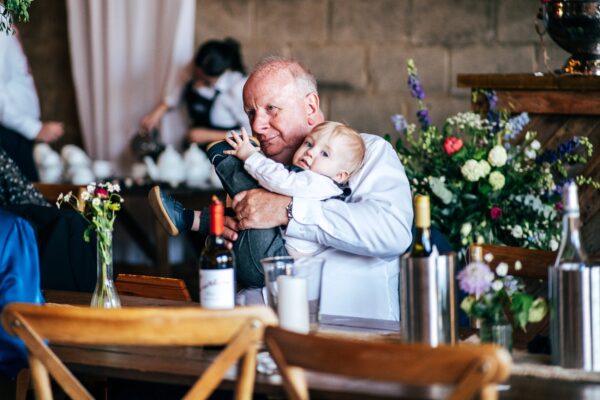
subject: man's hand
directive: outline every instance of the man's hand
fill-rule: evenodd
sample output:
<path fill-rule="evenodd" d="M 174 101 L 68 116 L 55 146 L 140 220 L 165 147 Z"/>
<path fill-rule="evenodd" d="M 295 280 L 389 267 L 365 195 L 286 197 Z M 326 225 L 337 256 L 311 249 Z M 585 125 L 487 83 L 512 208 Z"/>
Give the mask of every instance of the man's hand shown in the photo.
<path fill-rule="evenodd" d="M 290 197 L 270 192 L 264 189 L 252 189 L 237 194 L 233 199 L 232 206 L 238 218 L 238 228 L 242 230 L 249 229 L 265 229 L 288 224 L 287 213 L 287 207 L 291 200 Z"/>
<path fill-rule="evenodd" d="M 37 141 L 48 143 L 53 142 L 61 137 L 64 133 L 64 128 L 62 123 L 53 121 L 42 123 L 42 127 L 39 132 L 36 138 Z"/>
<path fill-rule="evenodd" d="M 238 237 L 238 232 L 240 229 L 238 225 L 238 221 L 234 218 L 226 216 L 224 222 L 224 230 L 223 235 L 227 242 L 228 248 L 232 248 L 232 244 Z"/>

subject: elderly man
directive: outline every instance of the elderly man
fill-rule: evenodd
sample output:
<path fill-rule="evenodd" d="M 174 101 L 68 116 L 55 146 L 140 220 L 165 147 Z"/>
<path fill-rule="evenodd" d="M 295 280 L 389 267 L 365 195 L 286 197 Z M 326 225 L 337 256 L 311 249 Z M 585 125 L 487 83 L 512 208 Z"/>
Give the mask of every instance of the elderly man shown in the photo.
<path fill-rule="evenodd" d="M 260 188 L 241 192 L 234 196 L 232 206 L 238 218 L 226 218 L 225 237 L 235 242 L 241 230 L 274 228 L 284 226 L 286 235 L 319 243 L 329 247 L 318 256 L 326 259 L 322 287 L 321 313 L 381 319 L 399 319 L 398 284 L 398 256 L 407 249 L 411 241 L 412 207 L 410 188 L 403 168 L 390 144 L 378 136 L 361 134 L 367 148 L 363 166 L 348 182 L 352 193 L 346 201 L 332 199 L 321 201 L 289 197 L 272 193 Z M 313 127 L 324 121 L 314 77 L 296 61 L 279 58 L 269 58 L 259 64 L 250 76 L 244 88 L 244 107 L 250 122 L 253 134 L 259 140 L 262 153 L 275 161 L 290 164 L 295 151 Z M 188 227 L 198 228 L 202 214 L 197 211 L 192 215 L 188 213 Z M 174 223 L 178 227 L 186 225 Z"/>

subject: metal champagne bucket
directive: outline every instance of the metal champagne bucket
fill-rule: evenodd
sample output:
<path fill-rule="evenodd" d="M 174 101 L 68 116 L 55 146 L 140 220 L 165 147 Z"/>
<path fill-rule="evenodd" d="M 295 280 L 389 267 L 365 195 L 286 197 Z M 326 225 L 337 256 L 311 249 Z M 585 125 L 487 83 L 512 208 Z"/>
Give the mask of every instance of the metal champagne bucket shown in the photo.
<path fill-rule="evenodd" d="M 457 342 L 457 326 L 455 278 L 456 260 L 455 252 L 445 255 L 417 258 L 412 258 L 407 254 L 400 258 L 399 294 L 400 306 L 401 333 L 403 340 L 410 342 L 418 342 L 436 346 L 440 344 L 452 344 Z"/>
<path fill-rule="evenodd" d="M 552 352 L 552 363 L 567 368 L 575 368 L 590 371 L 600 371 L 600 265 L 580 267 L 575 264 L 567 264 L 556 267 L 549 267 L 550 321 L 550 329 Z"/>

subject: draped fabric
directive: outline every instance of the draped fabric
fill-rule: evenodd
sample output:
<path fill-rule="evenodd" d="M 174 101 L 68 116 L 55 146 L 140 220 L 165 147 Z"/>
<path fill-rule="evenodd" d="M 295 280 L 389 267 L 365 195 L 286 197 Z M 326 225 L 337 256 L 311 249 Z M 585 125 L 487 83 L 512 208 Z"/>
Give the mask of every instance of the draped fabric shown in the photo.
<path fill-rule="evenodd" d="M 102 0 L 67 0 L 71 61 L 85 148 L 92 158 L 116 161 L 122 167 L 130 163 L 129 140 L 138 129 L 141 118 L 158 104 L 164 97 L 172 92 L 181 79 L 180 75 L 192 58 L 195 14 L 195 0 Z M 179 143 L 186 131 L 183 119 L 172 121 L 167 118 L 162 127 L 163 140 L 168 143 Z"/>
<path fill-rule="evenodd" d="M 43 302 L 40 285 L 38 255 L 35 236 L 32 228 L 28 222 L 0 208 L 0 311 L 10 302 L 24 302 L 39 303 Z M 27 363 L 27 354 L 24 346 L 20 339 L 7 334 L 0 325 L 0 374 L 10 378 L 14 377 Z"/>

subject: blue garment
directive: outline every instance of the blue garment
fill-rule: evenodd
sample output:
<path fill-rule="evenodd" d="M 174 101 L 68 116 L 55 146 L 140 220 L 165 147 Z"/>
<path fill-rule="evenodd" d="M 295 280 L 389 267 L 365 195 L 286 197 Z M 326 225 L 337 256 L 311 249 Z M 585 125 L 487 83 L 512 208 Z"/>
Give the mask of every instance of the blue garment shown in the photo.
<path fill-rule="evenodd" d="M 0 311 L 4 310 L 4 306 L 12 302 L 44 303 L 40 288 L 39 265 L 37 245 L 33 229 L 27 221 L 4 210 L 0 209 Z M 27 353 L 24 345 L 19 338 L 9 335 L 0 325 L 0 374 L 12 378 L 17 374 L 19 370 L 27 365 Z"/>

